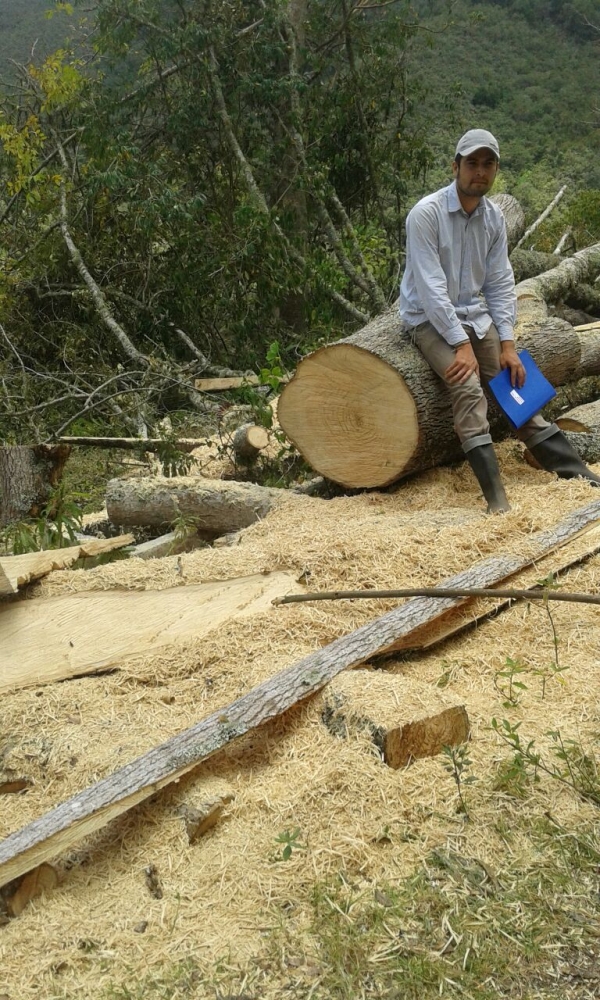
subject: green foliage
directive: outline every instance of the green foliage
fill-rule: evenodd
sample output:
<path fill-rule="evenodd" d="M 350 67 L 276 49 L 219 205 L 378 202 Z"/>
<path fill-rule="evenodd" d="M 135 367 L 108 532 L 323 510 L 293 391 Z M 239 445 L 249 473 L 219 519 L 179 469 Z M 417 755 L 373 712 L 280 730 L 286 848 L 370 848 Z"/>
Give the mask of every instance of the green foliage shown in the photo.
<path fill-rule="evenodd" d="M 442 752 L 445 759 L 444 770 L 451 775 L 456 785 L 459 802 L 457 811 L 463 814 L 466 819 L 470 818 L 464 793 L 465 787 L 472 784 L 478 779 L 468 772 L 472 765 L 472 761 L 468 754 L 468 743 L 457 746 L 445 746 Z"/>
<path fill-rule="evenodd" d="M 81 530 L 81 511 L 75 497 L 69 495 L 62 483 L 53 493 L 46 507 L 38 518 L 9 524 L 0 533 L 0 546 L 6 553 L 16 555 L 49 549 L 58 549 L 75 544 L 77 540 L 76 533 Z"/>
<path fill-rule="evenodd" d="M 528 775 L 534 783 L 538 781 L 540 772 L 569 787 L 586 800 L 600 806 L 600 776 L 596 757 L 592 750 L 585 750 L 577 740 L 564 737 L 559 729 L 546 732 L 549 743 L 545 753 L 539 750 L 533 739 L 527 740 L 522 739 L 519 731 L 522 723 L 513 723 L 505 719 L 500 723 L 495 717 L 491 723 L 492 728 L 497 734 L 514 752 L 512 766 L 521 770 L 523 776 Z"/>
<path fill-rule="evenodd" d="M 301 835 L 300 827 L 293 828 L 295 829 L 282 831 L 275 839 L 276 845 L 283 845 L 281 851 L 273 857 L 273 861 L 287 861 L 291 858 L 294 851 L 299 851 L 306 850 L 306 844 L 302 843 L 300 839 Z"/>

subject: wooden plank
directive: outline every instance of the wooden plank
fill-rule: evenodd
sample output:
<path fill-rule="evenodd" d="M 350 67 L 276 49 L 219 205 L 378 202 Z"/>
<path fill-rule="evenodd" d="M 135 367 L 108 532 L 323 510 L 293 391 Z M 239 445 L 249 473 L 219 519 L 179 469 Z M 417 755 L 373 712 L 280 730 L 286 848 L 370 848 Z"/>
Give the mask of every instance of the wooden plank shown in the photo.
<path fill-rule="evenodd" d="M 323 687 L 343 670 L 358 666 L 374 656 L 394 650 L 410 631 L 443 614 L 450 608 L 464 602 L 461 598 L 421 598 L 410 601 L 300 660 L 265 681 L 235 701 L 121 768 L 108 777 L 79 793 L 0 842 L 0 886 L 57 855 L 170 783 L 178 779 L 223 747 L 252 729 L 278 716 Z M 600 519 L 600 500 L 570 515 L 555 528 L 532 536 L 532 555 L 496 557 L 456 575 L 441 585 L 451 587 L 488 586 L 505 579 L 586 531 Z"/>
<path fill-rule="evenodd" d="M 269 574 L 255 574 L 251 576 L 157 591 L 90 591 L 60 597 L 5 604 L 0 607 L 0 694 L 8 690 L 41 685 L 116 667 L 129 657 L 205 635 L 229 619 L 243 617 L 270 609 L 273 598 L 302 589 L 291 573 L 281 571 Z"/>
<path fill-rule="evenodd" d="M 223 391 L 240 388 L 246 386 L 255 386 L 260 384 L 260 380 L 258 376 L 254 375 L 249 376 L 204 378 L 195 379 L 194 385 L 195 389 L 201 392 L 208 392 Z"/>
<path fill-rule="evenodd" d="M 190 452 L 206 444 L 206 439 L 181 439 L 171 442 L 161 438 L 127 438 L 80 436 L 61 436 L 57 440 L 61 443 L 85 447 L 110 448 L 124 450 L 159 451 L 165 444 L 185 452 Z"/>
<path fill-rule="evenodd" d="M 591 332 L 600 331 L 600 321 L 596 322 L 593 322 L 586 324 L 575 326 L 574 329 L 577 332 Z"/>
<path fill-rule="evenodd" d="M 45 550 L 13 556 L 0 557 L 0 596 L 13 594 L 28 583 L 41 578 L 53 571 L 66 568 L 81 558 L 98 556 L 126 546 L 135 542 L 135 538 L 131 533 L 107 539 L 90 538 L 80 542 L 76 545 L 54 550 Z"/>

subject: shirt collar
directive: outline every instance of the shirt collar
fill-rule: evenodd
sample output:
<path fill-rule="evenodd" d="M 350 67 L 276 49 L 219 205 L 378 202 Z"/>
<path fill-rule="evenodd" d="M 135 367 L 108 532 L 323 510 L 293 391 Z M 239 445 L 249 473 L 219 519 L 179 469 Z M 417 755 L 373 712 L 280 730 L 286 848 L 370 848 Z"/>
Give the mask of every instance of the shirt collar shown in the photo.
<path fill-rule="evenodd" d="M 465 214 L 459 198 L 456 185 L 456 181 L 453 181 L 447 189 L 448 193 L 448 212 L 462 212 Z M 483 213 L 485 206 L 485 198 L 482 197 L 479 204 L 470 217 L 474 217 Z"/>

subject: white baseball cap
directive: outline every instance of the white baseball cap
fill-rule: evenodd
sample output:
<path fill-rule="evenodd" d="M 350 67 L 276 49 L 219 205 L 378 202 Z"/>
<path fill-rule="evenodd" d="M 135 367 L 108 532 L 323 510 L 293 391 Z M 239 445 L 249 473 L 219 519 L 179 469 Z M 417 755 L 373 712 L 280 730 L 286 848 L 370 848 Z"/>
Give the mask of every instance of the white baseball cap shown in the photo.
<path fill-rule="evenodd" d="M 455 155 L 468 156 L 477 149 L 486 148 L 491 150 L 499 160 L 499 145 L 492 133 L 484 129 L 473 129 L 468 131 L 462 136 L 458 142 Z"/>

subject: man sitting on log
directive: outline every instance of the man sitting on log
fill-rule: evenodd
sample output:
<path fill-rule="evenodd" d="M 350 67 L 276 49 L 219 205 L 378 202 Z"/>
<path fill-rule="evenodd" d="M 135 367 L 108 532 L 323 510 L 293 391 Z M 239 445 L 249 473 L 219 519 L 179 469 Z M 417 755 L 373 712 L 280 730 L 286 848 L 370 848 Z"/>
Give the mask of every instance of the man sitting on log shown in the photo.
<path fill-rule="evenodd" d="M 406 219 L 406 266 L 401 286 L 400 312 L 403 323 L 432 369 L 441 377 L 451 396 L 455 430 L 487 502 L 489 513 L 510 510 L 501 479 L 487 420 L 487 402 L 482 387 L 502 369 L 510 369 L 512 387 L 522 387 L 526 374 L 515 348 L 516 297 L 514 275 L 509 261 L 505 222 L 500 209 L 485 196 L 492 187 L 499 167 L 499 144 L 493 135 L 484 129 L 472 129 L 459 139 L 453 163 L 454 183 L 418 201 Z M 544 469 L 565 478 L 581 476 L 600 486 L 600 478 L 587 468 L 557 426 L 546 421 L 538 413 L 515 432 Z"/>

